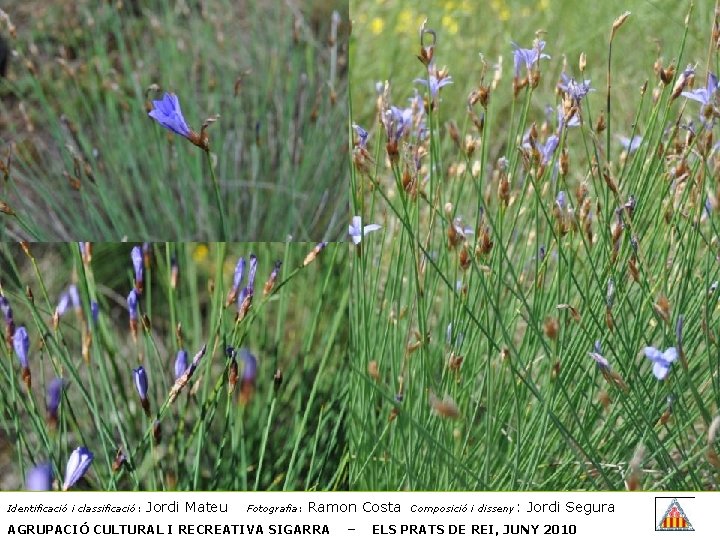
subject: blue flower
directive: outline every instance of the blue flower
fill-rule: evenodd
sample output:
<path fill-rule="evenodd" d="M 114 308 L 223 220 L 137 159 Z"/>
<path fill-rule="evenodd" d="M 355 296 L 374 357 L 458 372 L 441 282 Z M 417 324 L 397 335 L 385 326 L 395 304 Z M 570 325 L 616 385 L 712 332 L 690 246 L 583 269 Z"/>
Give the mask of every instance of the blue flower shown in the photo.
<path fill-rule="evenodd" d="M 413 111 L 412 107 L 402 109 L 395 106 L 391 106 L 390 109 L 386 110 L 383 118 L 383 122 L 386 129 L 388 139 L 391 141 L 397 141 L 407 134 L 412 124 L 413 118 Z"/>
<path fill-rule="evenodd" d="M 13 313 L 9 302 L 6 297 L 0 295 L 0 310 L 2 313 L 5 320 L 6 324 L 11 324 L 13 321 Z"/>
<path fill-rule="evenodd" d="M 233 284 L 232 288 L 235 292 L 238 289 L 243 278 L 246 263 L 244 258 L 242 256 L 238 261 L 235 268 L 233 278 Z"/>
<path fill-rule="evenodd" d="M 602 347 L 601 340 L 595 340 L 593 351 L 587 354 L 597 363 L 598 368 L 602 371 L 607 372 L 611 371 L 611 367 L 608 360 L 602 355 Z"/>
<path fill-rule="evenodd" d="M 638 135 L 633 136 L 632 139 L 625 136 L 620 135 L 618 137 L 623 148 L 630 154 L 636 151 L 639 147 L 642 142 L 643 138 Z"/>
<path fill-rule="evenodd" d="M 352 127 L 356 133 L 359 139 L 358 144 L 360 148 L 366 148 L 369 135 L 367 130 L 356 124 L 352 124 Z"/>
<path fill-rule="evenodd" d="M 432 99 L 434 99 L 438 96 L 439 90 L 443 87 L 453 83 L 451 76 L 447 76 L 440 79 L 434 74 L 430 74 L 428 79 L 418 78 L 414 82 L 422 84 L 428 88 L 430 92 Z"/>
<path fill-rule="evenodd" d="M 671 366 L 678 358 L 678 354 L 675 347 L 671 347 L 662 352 L 654 347 L 650 346 L 644 348 L 644 354 L 653 364 L 653 375 L 659 380 L 664 380 L 668 374 Z"/>
<path fill-rule="evenodd" d="M 610 371 L 611 367 L 608 360 L 600 354 L 596 352 L 589 352 L 588 354 L 597 364 L 599 369 L 606 371 Z"/>
<path fill-rule="evenodd" d="M 255 254 L 250 254 L 249 259 L 249 264 L 248 279 L 247 286 L 254 290 L 254 285 L 257 268 L 257 258 Z"/>
<path fill-rule="evenodd" d="M 470 235 L 473 235 L 475 231 L 472 227 L 464 226 L 462 219 L 459 215 L 453 221 L 452 225 L 455 232 L 458 236 L 463 239 Z M 381 226 L 377 225 L 378 229 Z M 365 232 L 371 232 L 370 230 Z M 371 230 L 376 230 L 375 228 Z M 370 226 L 365 227 L 371 227 Z"/>
<path fill-rule="evenodd" d="M 62 395 L 62 391 L 65 384 L 63 379 L 59 378 L 54 378 L 49 384 L 47 390 L 46 407 L 48 414 L 51 418 L 56 418 Z"/>
<path fill-rule="evenodd" d="M 278 276 L 282 263 L 281 261 L 276 261 L 274 267 L 269 276 L 264 286 L 263 291 L 266 296 L 271 292 L 274 286 Z"/>
<path fill-rule="evenodd" d="M 70 307 L 77 310 L 81 309 L 81 304 L 76 284 L 71 284 L 66 291 L 64 291 L 61 295 L 57 305 L 55 315 L 59 317 L 65 314 Z"/>
<path fill-rule="evenodd" d="M 162 99 L 153 101 L 153 109 L 148 113 L 150 117 L 154 119 L 164 127 L 186 138 L 190 137 L 190 130 L 183 116 L 177 96 L 172 93 L 165 93 Z"/>
<path fill-rule="evenodd" d="M 359 245 L 363 237 L 367 234 L 374 231 L 378 230 L 382 227 L 377 224 L 370 224 L 363 227 L 360 216 L 354 216 L 348 228 L 348 233 L 352 240 L 355 245 Z"/>
<path fill-rule="evenodd" d="M 561 103 L 557 108 L 557 114 L 558 130 L 561 131 L 566 127 L 575 127 L 581 125 L 580 119 L 576 109 L 570 118 L 566 119 L 565 116 L 565 112 L 564 108 Z"/>
<path fill-rule="evenodd" d="M 55 315 L 58 317 L 62 316 L 66 312 L 69 307 L 70 303 L 70 297 L 67 291 L 64 291 L 61 295 L 55 310 Z"/>
<path fill-rule="evenodd" d="M 76 484 L 87 471 L 93 461 L 94 455 L 86 447 L 78 447 L 73 451 L 68 460 L 66 467 L 66 471 L 62 491 L 66 491 L 71 487 Z"/>
<path fill-rule="evenodd" d="M 131 259 L 135 274 L 135 286 L 139 293 L 142 293 L 143 288 L 144 274 L 144 259 L 142 249 L 139 245 L 132 248 L 131 255 Z"/>
<path fill-rule="evenodd" d="M 255 356 L 250 353 L 248 349 L 243 348 L 239 350 L 240 356 L 243 361 L 243 374 L 242 379 L 246 382 L 251 382 L 255 380 L 257 373 L 257 360 Z"/>
<path fill-rule="evenodd" d="M 541 58 L 545 58 L 550 59 L 549 55 L 541 53 L 545 46 L 545 41 L 541 40 L 536 40 L 532 49 L 524 49 L 515 43 L 512 43 L 514 60 L 514 76 L 519 79 L 521 66 L 524 64 L 527 70 L 532 70 L 534 66 L 538 63 Z"/>
<path fill-rule="evenodd" d="M 682 350 L 683 338 L 684 315 L 680 314 L 677 320 L 676 325 L 676 329 L 675 327 L 676 333 L 677 345 L 680 350 Z"/>
<path fill-rule="evenodd" d="M 29 336 L 25 327 L 21 326 L 16 329 L 13 338 L 13 343 L 14 349 L 22 368 L 27 370 L 28 366 L 28 356 L 30 344 L 29 341 Z"/>
<path fill-rule="evenodd" d="M 718 77 L 712 73 L 708 73 L 706 87 L 682 92 L 681 95 L 687 98 L 698 102 L 705 106 L 710 105 L 713 98 L 718 88 Z"/>
<path fill-rule="evenodd" d="M 558 136 L 553 134 L 554 135 L 550 135 L 542 148 L 540 148 L 541 158 L 541 164 L 546 165 L 550 162 L 555 151 L 559 143 L 559 139 Z"/>
<path fill-rule="evenodd" d="M 569 95 L 572 100 L 576 103 L 578 103 L 590 92 L 595 90 L 590 87 L 590 80 L 584 80 L 581 82 L 576 81 L 573 77 L 568 76 L 564 71 L 561 75 L 562 80 L 558 85 L 559 89 Z"/>
<path fill-rule="evenodd" d="M 129 315 L 131 321 L 136 321 L 138 317 L 138 296 L 136 290 L 132 289 L 127 298 L 127 303 Z"/>
<path fill-rule="evenodd" d="M 52 488 L 53 475 L 52 474 L 52 467 L 50 463 L 43 463 L 34 467 L 27 472 L 25 485 L 27 490 L 32 491 L 50 491 Z"/>
<path fill-rule="evenodd" d="M 556 203 L 560 210 L 564 211 L 566 208 L 567 203 L 565 191 L 560 191 L 557 196 L 556 199 Z"/>
<path fill-rule="evenodd" d="M 244 305 L 249 297 L 251 302 L 251 299 L 254 294 L 254 290 L 251 286 L 246 286 L 241 290 L 237 300 L 237 306 L 239 312 L 246 309 L 249 309 L 249 305 L 244 307 Z"/>
<path fill-rule="evenodd" d="M 147 399 L 148 383 L 147 375 L 143 367 L 144 366 L 140 366 L 133 370 L 133 376 L 136 388 L 140 397 L 143 401 Z"/>
<path fill-rule="evenodd" d="M 176 357 L 174 366 L 175 378 L 176 380 L 182 376 L 186 371 L 188 367 L 188 355 L 187 351 L 183 349 L 179 351 Z"/>

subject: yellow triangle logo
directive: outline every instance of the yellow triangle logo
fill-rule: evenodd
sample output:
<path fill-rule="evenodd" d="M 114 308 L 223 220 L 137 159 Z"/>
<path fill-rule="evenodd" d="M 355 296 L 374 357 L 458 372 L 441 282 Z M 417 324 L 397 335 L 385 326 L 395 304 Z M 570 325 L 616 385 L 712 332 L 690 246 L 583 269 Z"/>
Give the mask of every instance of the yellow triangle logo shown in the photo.
<path fill-rule="evenodd" d="M 684 511 L 676 498 L 673 499 L 668 508 L 656 526 L 656 531 L 694 531 L 694 530 Z"/>

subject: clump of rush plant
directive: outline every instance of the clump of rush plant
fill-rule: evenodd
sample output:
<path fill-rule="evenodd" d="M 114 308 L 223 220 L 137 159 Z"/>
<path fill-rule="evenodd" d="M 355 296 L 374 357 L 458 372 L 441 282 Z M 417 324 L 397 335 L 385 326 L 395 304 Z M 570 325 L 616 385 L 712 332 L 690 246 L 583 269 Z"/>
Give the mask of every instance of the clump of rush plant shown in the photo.
<path fill-rule="evenodd" d="M 5 337 L 0 344 L 0 379 L 6 390 L 0 398 L 0 489 L 65 490 L 347 490 L 344 429 L 347 379 L 341 367 L 346 353 L 348 286 L 345 244 L 268 243 L 264 244 L 72 244 L 3 245 L 0 255 L 0 306 Z"/>
<path fill-rule="evenodd" d="M 353 253 L 351 317 L 353 377 L 349 430 L 351 486 L 367 490 L 623 490 L 718 490 L 718 413 L 720 398 L 718 311 L 718 212 L 720 208 L 717 77 L 720 22 L 716 14 L 707 59 L 702 68 L 686 47 L 691 11 L 669 64 L 661 58 L 638 77 L 639 94 L 615 93 L 613 74 L 635 23 L 628 12 L 607 24 L 605 55 L 555 50 L 552 31 L 538 34 L 533 42 L 509 44 L 496 64 L 481 54 L 471 72 L 453 71 L 453 62 L 464 55 L 442 48 L 442 32 L 422 24 L 417 50 L 406 50 L 407 62 L 416 67 L 414 93 L 398 96 L 389 82 L 376 83 L 375 120 L 356 117 L 350 128 L 353 161 L 351 238 L 358 247 Z M 459 87 L 468 89 L 463 108 L 443 97 Z M 615 104 L 631 100 L 636 112 L 630 119 L 615 112 Z M 358 62 L 371 53 L 358 49 Z"/>
<path fill-rule="evenodd" d="M 196 240 L 285 240 L 289 235 L 299 241 L 336 240 L 343 236 L 348 204 L 347 146 L 337 130 L 346 122 L 348 6 L 340 0 L 312 0 L 308 2 L 237 2 L 229 0 L 195 3 L 155 0 L 140 3 L 31 0 L 0 12 L 0 29 L 11 52 L 6 77 L 0 79 L 0 240 L 111 240 L 115 239 Z"/>

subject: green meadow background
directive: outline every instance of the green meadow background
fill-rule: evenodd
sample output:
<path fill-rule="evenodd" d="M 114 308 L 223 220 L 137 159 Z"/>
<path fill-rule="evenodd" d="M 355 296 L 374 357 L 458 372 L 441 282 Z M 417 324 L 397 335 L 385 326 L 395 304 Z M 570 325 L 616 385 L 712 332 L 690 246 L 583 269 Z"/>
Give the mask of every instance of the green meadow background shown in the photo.
<path fill-rule="evenodd" d="M 704 88 L 708 71 L 718 73 L 718 50 L 711 37 L 716 6 L 712 1 L 680 2 L 450 1 L 351 1 L 351 121 L 370 131 L 366 149 L 353 131 L 352 211 L 382 228 L 365 236 L 353 254 L 351 325 L 353 383 L 349 421 L 350 485 L 365 490 L 716 490 L 720 481 L 718 436 L 720 400 L 717 293 L 718 184 L 717 125 L 700 121 L 701 105 L 682 97 L 671 99 L 672 90 L 687 65 L 696 71 L 684 90 Z M 540 150 L 558 129 L 556 106 L 563 104 L 556 86 L 563 71 L 595 88 L 579 104 L 582 125 L 563 130 L 557 151 L 540 167 Z M 537 87 L 513 93 L 513 42 L 529 50 L 536 35 L 546 41 Z M 399 140 L 397 161 L 388 160 L 388 138 L 379 116 L 391 105 L 407 108 L 416 89 L 419 93 L 410 133 Z M 420 24 L 437 32 L 433 63 L 453 77 L 434 100 L 416 79 L 429 79 L 420 55 Z M 666 379 L 657 380 L 643 351 L 648 345 L 663 350 L 682 344 L 684 357 L 673 364 Z M 626 11 L 632 12 L 613 38 L 611 110 L 607 110 L 608 47 L 613 21 Z M 482 86 L 490 93 L 486 108 L 477 102 L 468 115 L 468 95 Z M 623 150 L 621 136 L 641 135 L 644 141 L 634 153 Z M 590 356 L 596 344 L 612 368 L 602 370 Z M 675 65 L 668 84 L 661 83 L 658 72 Z M 376 82 L 390 82 L 378 95 Z M 428 138 L 416 136 L 422 122 Z M 583 52 L 586 59 L 583 74 L 578 63 Z"/>
<path fill-rule="evenodd" d="M 3 6 L 14 28 L 0 23 L 0 30 L 11 51 L 6 79 L 0 80 L 0 203 L 0 239 L 51 240 L 250 240 L 283 241 L 290 236 L 299 241 L 336 240 L 342 238 L 346 221 L 348 173 L 347 148 L 342 137 L 347 116 L 347 38 L 349 31 L 347 2 L 339 0 L 315 0 L 298 2 L 135 0 L 114 1 L 80 0 L 10 2 Z M 152 99 L 160 99 L 165 91 L 176 93 L 188 126 L 198 133 L 205 119 L 220 116 L 208 129 L 211 156 L 158 124 L 146 115 Z M 216 201 L 215 178 L 218 184 L 221 209 Z M 226 225 L 220 233 L 221 210 Z"/>
<path fill-rule="evenodd" d="M 346 356 L 349 280 L 346 244 L 330 244 L 304 267 L 304 258 L 316 248 L 314 243 L 155 243 L 145 273 L 137 343 L 131 336 L 126 300 L 135 280 L 129 255 L 133 244 L 95 243 L 91 262 L 83 263 L 76 243 L 68 244 L 30 244 L 28 256 L 17 244 L 1 246 L 0 293 L 10 301 L 17 326 L 26 326 L 30 340 L 29 367 L 33 378 L 30 392 L 25 388 L 16 356 L 3 338 L 0 344 L 0 378 L 5 389 L 0 398 L 0 489 L 23 490 L 25 474 L 33 465 L 50 461 L 57 488 L 62 486 L 66 462 L 74 447 L 85 445 L 95 456 L 88 473 L 72 490 L 347 490 L 346 438 L 347 390 Z M 257 255 L 258 267 L 252 309 L 244 319 L 236 321 L 237 305 L 225 305 L 237 259 Z M 190 361 L 205 343 L 208 351 L 174 404 L 167 400 L 175 379 L 174 364 L 178 349 L 186 348 Z M 246 348 L 258 359 L 255 381 L 243 390 L 243 355 L 238 355 L 239 379 L 233 391 L 229 385 L 230 363 L 225 348 Z M 46 388 L 55 376 L 66 380 L 56 428 L 46 420 Z M 51 321 L 60 295 L 72 282 L 78 286 L 82 304 L 79 314 L 70 308 L 55 328 Z M 145 418 L 131 372 L 141 364 L 148 374 L 151 417 Z M 271 295 L 265 296 L 262 290 L 277 260 L 283 263 Z M 99 303 L 98 322 L 89 324 L 88 310 L 91 300 Z M 117 470 L 112 467 L 119 449 L 128 462 Z M 173 258 L 177 264 L 177 282 L 173 288 Z"/>

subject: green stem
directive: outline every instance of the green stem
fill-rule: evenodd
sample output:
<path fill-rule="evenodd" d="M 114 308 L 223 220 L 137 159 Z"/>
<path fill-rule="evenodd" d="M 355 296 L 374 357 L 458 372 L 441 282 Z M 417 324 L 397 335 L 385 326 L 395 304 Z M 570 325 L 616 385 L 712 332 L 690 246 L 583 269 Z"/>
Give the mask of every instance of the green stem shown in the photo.
<path fill-rule="evenodd" d="M 210 152 L 206 150 L 206 154 L 215 192 L 217 206 L 220 218 L 220 231 L 219 229 L 220 237 L 216 240 L 223 241 L 227 241 L 228 237 L 226 228 L 224 212 L 220 192 L 219 184 L 217 180 Z"/>

